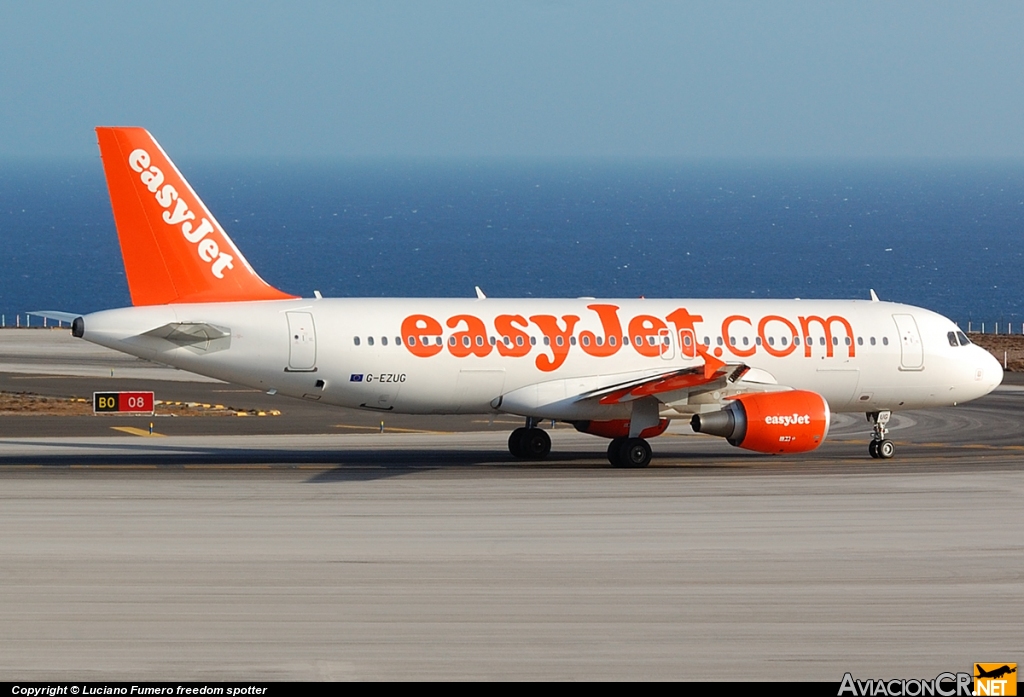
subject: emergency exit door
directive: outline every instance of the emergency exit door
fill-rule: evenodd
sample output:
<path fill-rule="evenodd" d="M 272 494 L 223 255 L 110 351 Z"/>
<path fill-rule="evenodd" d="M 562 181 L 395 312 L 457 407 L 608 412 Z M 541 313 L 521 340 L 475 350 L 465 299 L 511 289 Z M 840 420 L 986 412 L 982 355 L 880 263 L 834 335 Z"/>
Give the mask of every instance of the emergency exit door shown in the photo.
<path fill-rule="evenodd" d="M 310 313 L 302 312 L 286 312 L 289 331 L 289 371 L 316 371 L 316 338 L 313 317 Z"/>

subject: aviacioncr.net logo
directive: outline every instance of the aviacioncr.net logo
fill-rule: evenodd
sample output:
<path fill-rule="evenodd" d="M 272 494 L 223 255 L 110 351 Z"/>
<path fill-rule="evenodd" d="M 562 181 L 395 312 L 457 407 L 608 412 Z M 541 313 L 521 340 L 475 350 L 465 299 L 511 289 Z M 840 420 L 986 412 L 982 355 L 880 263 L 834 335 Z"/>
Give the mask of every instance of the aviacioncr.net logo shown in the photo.
<path fill-rule="evenodd" d="M 940 697 L 972 697 L 972 674 L 964 672 L 942 672 L 932 680 L 916 679 L 875 679 L 857 680 L 848 671 L 843 677 L 837 696 L 851 695 L 855 697 L 876 697 L 880 696 L 893 697 L 932 697 L 936 695 Z"/>

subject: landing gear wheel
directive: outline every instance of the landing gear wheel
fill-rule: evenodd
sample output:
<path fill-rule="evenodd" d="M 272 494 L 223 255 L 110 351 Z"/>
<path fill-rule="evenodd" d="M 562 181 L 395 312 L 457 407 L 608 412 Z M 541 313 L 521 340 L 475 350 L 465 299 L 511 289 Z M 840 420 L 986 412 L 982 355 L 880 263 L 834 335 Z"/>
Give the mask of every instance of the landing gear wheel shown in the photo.
<path fill-rule="evenodd" d="M 891 417 L 891 411 L 887 410 L 876 412 L 868 412 L 866 416 L 868 420 L 873 423 L 872 440 L 869 444 L 869 453 L 872 458 L 881 459 L 891 459 L 895 453 L 895 446 L 893 442 L 886 437 L 888 429 L 887 425 Z"/>
<path fill-rule="evenodd" d="M 626 438 L 621 437 L 615 438 L 610 441 L 607 451 L 607 456 L 610 463 L 615 467 L 619 467 L 619 452 Z"/>
<path fill-rule="evenodd" d="M 616 458 L 612 462 L 613 466 L 624 468 L 642 468 L 648 466 L 652 458 L 652 451 L 647 441 L 641 438 L 624 438 L 615 452 Z"/>
<path fill-rule="evenodd" d="M 529 430 L 525 428 L 516 428 L 510 435 L 508 441 L 508 448 L 513 457 L 522 458 L 526 456 L 523 444 L 524 437 Z"/>
<path fill-rule="evenodd" d="M 546 458 L 549 454 L 551 450 L 551 441 L 549 436 L 544 430 L 537 428 L 525 429 L 526 433 L 521 438 L 520 445 L 523 453 L 522 457 L 532 460 L 541 460 Z"/>

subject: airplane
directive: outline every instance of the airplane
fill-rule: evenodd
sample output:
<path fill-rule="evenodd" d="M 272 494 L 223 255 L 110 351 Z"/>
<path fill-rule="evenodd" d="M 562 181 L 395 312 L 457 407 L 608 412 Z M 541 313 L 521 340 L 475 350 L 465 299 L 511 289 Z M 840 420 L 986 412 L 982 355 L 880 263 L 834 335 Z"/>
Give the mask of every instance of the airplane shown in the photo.
<path fill-rule="evenodd" d="M 873 426 L 868 451 L 872 458 L 891 459 L 896 451 L 887 429 L 892 411 L 954 405 L 986 395 L 1002 382 L 1002 368 L 990 353 L 971 343 L 951 320 L 922 308 L 882 301 L 871 291 L 871 300 L 605 299 L 501 299 L 488 297 L 478 288 L 476 298 L 400 299 L 299 298 L 271 286 L 258 275 L 153 137 L 143 128 L 99 127 L 96 131 L 133 306 L 73 317 L 72 335 L 106 347 L 191 372 L 280 395 L 380 413 L 429 414 L 511 414 L 525 419 L 510 435 L 507 449 L 518 459 L 541 460 L 551 452 L 551 440 L 541 421 L 569 422 L 579 431 L 608 439 L 607 459 L 615 467 L 646 467 L 653 459 L 648 440 L 664 432 L 672 419 L 687 419 L 695 432 L 724 437 L 729 444 L 760 453 L 796 453 L 814 450 L 826 439 L 832 413 L 863 412 Z"/>
<path fill-rule="evenodd" d="M 977 678 L 988 678 L 999 679 L 1006 675 L 1011 674 L 1016 672 L 1016 667 L 1011 668 L 1010 666 L 1005 664 L 997 668 L 990 671 L 986 671 L 980 667 L 980 664 L 976 664 L 976 669 L 977 675 L 974 676 Z"/>

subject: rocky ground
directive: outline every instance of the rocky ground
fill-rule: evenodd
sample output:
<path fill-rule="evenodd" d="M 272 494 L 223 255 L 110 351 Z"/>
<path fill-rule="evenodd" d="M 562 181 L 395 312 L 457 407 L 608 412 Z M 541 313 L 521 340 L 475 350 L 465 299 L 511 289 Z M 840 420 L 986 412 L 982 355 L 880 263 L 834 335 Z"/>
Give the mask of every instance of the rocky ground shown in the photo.
<path fill-rule="evenodd" d="M 972 342 L 988 350 L 999 360 L 1000 364 L 1005 364 L 1006 370 L 1010 372 L 1024 372 L 1024 335 L 1001 335 L 972 333 L 968 335 Z"/>
<path fill-rule="evenodd" d="M 45 396 L 27 393 L 0 392 L 0 416 L 25 415 L 38 415 L 42 414 L 68 416 L 93 414 L 93 407 L 89 399 Z M 175 402 L 156 402 L 155 409 L 155 416 L 223 416 L 278 415 L 279 412 L 264 413 L 254 410 L 236 409 L 229 406 L 210 404 Z"/>

